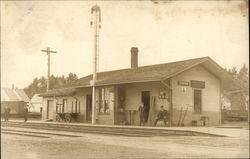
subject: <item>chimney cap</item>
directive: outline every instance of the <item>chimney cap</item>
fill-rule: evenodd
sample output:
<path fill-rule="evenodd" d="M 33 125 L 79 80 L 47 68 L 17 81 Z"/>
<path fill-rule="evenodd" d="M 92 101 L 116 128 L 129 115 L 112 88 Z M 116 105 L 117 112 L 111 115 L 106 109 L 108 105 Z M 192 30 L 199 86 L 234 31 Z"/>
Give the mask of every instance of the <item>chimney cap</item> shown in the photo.
<path fill-rule="evenodd" d="M 138 52 L 138 48 L 136 47 L 131 47 L 131 52 Z"/>
<path fill-rule="evenodd" d="M 136 47 L 132 47 L 130 51 L 131 51 L 131 68 L 137 68 L 138 66 L 138 48 Z"/>

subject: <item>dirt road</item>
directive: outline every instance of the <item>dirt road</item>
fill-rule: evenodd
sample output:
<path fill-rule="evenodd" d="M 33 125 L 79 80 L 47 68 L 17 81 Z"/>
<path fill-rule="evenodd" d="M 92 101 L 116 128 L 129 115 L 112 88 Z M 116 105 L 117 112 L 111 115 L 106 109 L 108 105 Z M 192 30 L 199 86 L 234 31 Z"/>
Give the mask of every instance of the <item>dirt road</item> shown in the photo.
<path fill-rule="evenodd" d="M 27 131 L 29 133 L 14 132 L 18 134 L 8 134 L 12 131 L 3 131 L 1 138 L 2 149 L 1 151 L 3 159 L 53 159 L 57 158 L 64 159 L 101 158 L 210 158 L 217 157 L 230 158 L 249 157 L 249 140 L 248 136 L 228 137 L 213 137 L 181 136 L 155 137 L 132 137 L 90 134 L 62 132 L 40 131 L 35 130 L 36 133 L 31 133 L 32 129 L 22 129 L 20 128 L 12 130 L 24 131 L 23 132 Z M 238 129 L 239 133 L 243 131 L 247 134 L 245 129 Z M 33 134 L 35 136 L 29 136 L 29 134 Z M 59 136 L 55 134 L 63 134 Z M 38 137 L 43 136 L 45 137 Z"/>

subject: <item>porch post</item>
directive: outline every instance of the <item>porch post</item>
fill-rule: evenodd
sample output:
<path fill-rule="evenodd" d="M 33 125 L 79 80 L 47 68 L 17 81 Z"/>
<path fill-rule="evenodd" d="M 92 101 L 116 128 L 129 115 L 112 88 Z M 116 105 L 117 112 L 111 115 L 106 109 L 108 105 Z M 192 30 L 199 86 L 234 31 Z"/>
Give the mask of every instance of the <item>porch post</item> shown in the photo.
<path fill-rule="evenodd" d="M 95 101 L 96 103 L 95 96 L 95 87 L 93 82 L 92 96 L 92 124 L 95 124 L 96 123 L 95 114 L 95 108 L 96 110 L 95 105 L 96 107 Z"/>
<path fill-rule="evenodd" d="M 172 95 L 172 81 L 173 80 L 169 79 L 169 85 L 162 80 L 161 82 L 162 82 L 165 87 L 169 90 L 169 101 L 170 107 L 169 111 L 170 113 L 170 126 L 172 126 L 173 116 L 173 110 Z"/>
<path fill-rule="evenodd" d="M 57 100 L 55 96 L 53 96 L 53 110 L 52 108 L 53 114 L 53 121 L 56 117 L 56 105 L 57 101 L 56 103 Z"/>
<path fill-rule="evenodd" d="M 219 98 L 220 96 L 219 101 L 219 124 L 222 125 L 220 124 L 224 123 L 224 116 L 222 114 L 222 99 L 221 101 L 222 95 L 222 82 L 220 79 L 220 87 Z"/>
<path fill-rule="evenodd" d="M 170 94 L 170 101 L 169 99 L 170 103 L 170 126 L 172 126 L 173 120 L 173 108 L 172 95 L 172 81 L 170 78 L 170 90 L 169 88 Z"/>

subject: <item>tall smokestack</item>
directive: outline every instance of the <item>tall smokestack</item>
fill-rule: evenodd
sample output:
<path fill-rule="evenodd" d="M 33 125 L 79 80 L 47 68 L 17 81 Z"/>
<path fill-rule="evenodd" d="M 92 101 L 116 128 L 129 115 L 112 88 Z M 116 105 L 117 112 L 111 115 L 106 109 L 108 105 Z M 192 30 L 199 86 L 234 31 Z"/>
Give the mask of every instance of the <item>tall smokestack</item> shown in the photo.
<path fill-rule="evenodd" d="M 131 50 L 131 68 L 137 68 L 138 66 L 138 48 L 136 47 L 132 47 Z"/>

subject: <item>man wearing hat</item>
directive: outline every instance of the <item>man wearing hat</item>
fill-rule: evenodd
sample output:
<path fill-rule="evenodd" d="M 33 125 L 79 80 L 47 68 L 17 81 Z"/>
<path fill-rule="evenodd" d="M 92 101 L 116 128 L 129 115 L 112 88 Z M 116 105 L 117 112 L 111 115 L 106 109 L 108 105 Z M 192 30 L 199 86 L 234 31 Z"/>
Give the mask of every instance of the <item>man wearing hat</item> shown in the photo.
<path fill-rule="evenodd" d="M 25 123 L 28 119 L 28 105 L 25 105 L 24 108 L 24 121 Z"/>
<path fill-rule="evenodd" d="M 140 126 L 144 125 L 143 126 L 145 125 L 145 121 L 144 117 L 145 113 L 144 105 L 145 104 L 141 103 L 138 109 L 140 122 Z"/>
<path fill-rule="evenodd" d="M 164 120 L 162 121 L 164 121 L 164 126 L 166 126 L 167 118 L 167 110 L 165 110 L 163 106 L 159 107 L 161 108 L 158 114 L 157 115 L 156 120 L 155 118 L 154 126 L 156 126 L 158 121 Z"/>
<path fill-rule="evenodd" d="M 4 110 L 5 112 L 4 111 L 5 116 L 3 117 L 5 117 L 5 121 L 8 121 L 11 109 L 10 111 L 10 109 L 7 105 Z"/>

